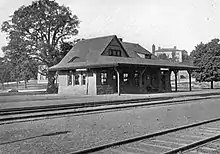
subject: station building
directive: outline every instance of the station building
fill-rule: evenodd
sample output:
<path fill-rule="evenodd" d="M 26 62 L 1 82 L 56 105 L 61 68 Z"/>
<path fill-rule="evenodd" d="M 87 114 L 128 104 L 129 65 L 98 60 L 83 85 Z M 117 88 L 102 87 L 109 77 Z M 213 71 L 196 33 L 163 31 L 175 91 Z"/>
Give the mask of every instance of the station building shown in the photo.
<path fill-rule="evenodd" d="M 58 90 L 58 94 L 83 95 L 90 95 L 111 94 L 118 93 L 116 94 L 127 93 L 136 94 L 140 93 L 163 92 L 170 92 L 171 90 L 170 75 L 172 71 L 176 74 L 176 79 L 179 70 L 187 70 L 189 74 L 189 90 L 191 90 L 191 71 L 196 68 L 193 66 L 174 63 L 164 60 L 160 60 L 154 57 L 151 52 L 148 51 L 139 44 L 124 42 L 115 35 L 107 36 L 83 40 L 77 43 L 58 64 L 49 68 L 49 71 L 57 71 L 59 83 Z M 175 80 L 175 89 L 177 92 L 177 80 Z"/>

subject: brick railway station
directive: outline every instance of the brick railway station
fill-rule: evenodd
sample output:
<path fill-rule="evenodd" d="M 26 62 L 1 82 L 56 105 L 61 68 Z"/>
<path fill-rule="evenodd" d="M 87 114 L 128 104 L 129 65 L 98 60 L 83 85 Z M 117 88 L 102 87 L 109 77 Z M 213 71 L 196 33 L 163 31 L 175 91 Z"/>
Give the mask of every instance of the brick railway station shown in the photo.
<path fill-rule="evenodd" d="M 189 89 L 191 92 L 191 71 L 197 68 L 193 66 L 170 62 L 166 60 L 159 60 L 147 50 L 138 44 L 125 42 L 113 35 L 111 36 L 101 37 L 83 40 L 77 43 L 58 64 L 49 68 L 49 71 L 57 71 L 59 84 L 58 93 L 60 94 L 83 95 L 89 95 L 112 94 L 116 93 L 120 95 L 121 93 L 132 94 L 159 92 L 171 92 L 170 74 L 173 71 L 175 75 L 175 89 L 177 92 L 177 74 L 179 70 L 187 70 L 189 74 Z"/>

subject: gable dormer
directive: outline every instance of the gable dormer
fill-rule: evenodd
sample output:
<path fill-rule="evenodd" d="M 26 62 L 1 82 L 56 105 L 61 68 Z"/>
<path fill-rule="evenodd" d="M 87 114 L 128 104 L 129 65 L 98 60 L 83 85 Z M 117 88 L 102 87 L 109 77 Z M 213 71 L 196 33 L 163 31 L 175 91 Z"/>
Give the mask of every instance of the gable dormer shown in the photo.
<path fill-rule="evenodd" d="M 117 37 L 115 36 L 108 45 L 102 53 L 101 55 L 105 56 L 109 56 L 124 57 L 129 57 L 127 53 Z"/>

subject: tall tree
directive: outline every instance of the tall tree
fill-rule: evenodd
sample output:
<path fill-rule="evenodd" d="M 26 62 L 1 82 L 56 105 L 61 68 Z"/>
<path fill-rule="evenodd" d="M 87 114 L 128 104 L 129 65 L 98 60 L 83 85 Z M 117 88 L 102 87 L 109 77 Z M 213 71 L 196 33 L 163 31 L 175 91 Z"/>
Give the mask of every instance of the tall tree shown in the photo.
<path fill-rule="evenodd" d="M 61 52 L 63 53 L 61 53 L 63 57 L 71 50 L 74 44 L 71 42 L 63 42 L 60 46 Z"/>
<path fill-rule="evenodd" d="M 158 58 L 164 60 L 169 60 L 169 57 L 164 53 L 160 54 L 159 53 Z"/>
<path fill-rule="evenodd" d="M 5 57 L 0 57 L 0 81 L 2 85 L 2 88 L 4 88 L 4 84 L 5 82 L 9 82 L 12 81 L 10 73 L 11 71 L 11 65 L 7 60 Z"/>
<path fill-rule="evenodd" d="M 5 59 L 7 59 L 8 68 L 10 71 L 11 78 L 16 81 L 17 81 L 17 87 L 18 85 L 18 81 L 23 80 L 25 81 L 25 88 L 27 88 L 27 81 L 31 78 L 36 78 L 38 69 L 37 71 L 37 61 L 28 54 L 29 50 L 27 47 L 28 43 L 18 36 L 14 36 L 12 37 L 10 36 L 11 39 L 9 41 L 6 47 L 5 45 L 2 49 L 5 55 Z"/>
<path fill-rule="evenodd" d="M 184 50 L 182 53 L 182 61 L 184 62 L 185 61 L 189 61 L 190 59 L 190 57 L 186 51 Z"/>
<path fill-rule="evenodd" d="M 26 48 L 26 53 L 27 52 L 29 56 L 33 57 L 42 63 L 49 67 L 50 67 L 56 64 L 62 59 L 63 55 L 60 49 L 60 44 L 67 39 L 71 38 L 70 37 L 78 34 L 78 29 L 79 21 L 77 16 L 72 14 L 69 8 L 59 4 L 53 0 L 40 0 L 36 1 L 33 1 L 31 5 L 21 7 L 17 10 L 14 13 L 8 21 L 3 22 L 1 30 L 9 35 L 9 40 L 15 38 L 19 36 L 23 41 L 22 42 Z M 55 72 L 47 72 L 48 84 L 47 89 L 49 93 L 53 93 L 56 89 L 54 81 L 55 81 Z"/>
<path fill-rule="evenodd" d="M 62 57 L 64 57 L 72 48 L 76 43 L 80 41 L 85 40 L 83 37 L 82 39 L 76 38 L 78 39 L 74 39 L 72 43 L 72 41 L 64 42 L 63 41 L 60 45 L 60 49 Z"/>
<path fill-rule="evenodd" d="M 203 43 L 198 44 L 195 48 L 196 49 L 192 51 L 190 55 L 193 59 L 194 61 L 194 65 L 199 67 L 200 68 L 196 70 L 195 75 L 197 81 L 204 82 L 211 82 L 211 89 L 213 89 L 213 82 L 216 81 L 220 81 L 220 48 L 219 39 L 214 39 L 209 42 L 205 44 Z"/>
<path fill-rule="evenodd" d="M 172 58 L 171 56 L 170 61 L 175 62 L 179 62 L 178 57 L 177 59 L 176 52 L 174 51 L 172 51 Z"/>

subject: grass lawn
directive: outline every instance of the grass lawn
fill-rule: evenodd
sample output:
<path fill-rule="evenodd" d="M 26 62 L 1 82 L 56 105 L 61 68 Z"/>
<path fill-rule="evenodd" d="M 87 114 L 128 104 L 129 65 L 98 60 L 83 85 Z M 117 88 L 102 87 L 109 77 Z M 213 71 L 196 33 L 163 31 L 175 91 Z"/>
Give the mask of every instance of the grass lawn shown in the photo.
<path fill-rule="evenodd" d="M 23 81 L 19 82 L 17 86 L 17 83 L 15 82 L 5 83 L 3 86 L 1 83 L 0 88 L 0 96 L 3 93 L 5 93 L 10 90 L 12 89 L 14 90 L 18 90 L 20 94 L 25 92 L 30 93 L 36 91 L 34 92 L 41 93 L 46 90 L 47 86 L 47 84 L 45 83 L 38 84 L 37 81 L 38 80 L 29 80 L 27 84 L 27 88 L 25 88 L 25 85 Z M 14 92 L 10 92 L 12 93 L 8 95 L 12 95 L 16 93 Z"/>
<path fill-rule="evenodd" d="M 211 88 L 211 83 L 209 82 L 196 82 L 194 79 L 191 83 L 192 90 L 196 90 L 209 89 Z M 180 82 L 178 81 L 177 87 L 178 85 L 178 90 L 188 90 L 189 88 L 189 81 L 184 81 Z M 220 82 L 214 82 L 214 89 L 219 89 L 220 87 Z M 173 81 L 171 81 L 171 86 L 174 91 L 175 88 L 175 82 Z"/>

